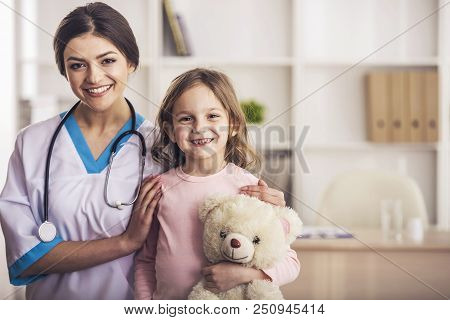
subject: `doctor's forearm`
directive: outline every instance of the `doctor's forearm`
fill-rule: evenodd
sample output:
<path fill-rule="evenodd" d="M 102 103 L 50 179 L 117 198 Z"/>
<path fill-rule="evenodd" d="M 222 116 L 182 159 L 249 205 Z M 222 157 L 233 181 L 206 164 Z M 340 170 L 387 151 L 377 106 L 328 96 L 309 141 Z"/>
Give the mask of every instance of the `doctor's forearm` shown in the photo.
<path fill-rule="evenodd" d="M 64 241 L 60 243 L 44 256 L 23 272 L 19 277 L 25 277 L 42 274 L 71 272 L 81 270 L 114 260 L 132 253 L 137 249 L 129 244 L 122 236 L 109 238 L 89 241 Z"/>

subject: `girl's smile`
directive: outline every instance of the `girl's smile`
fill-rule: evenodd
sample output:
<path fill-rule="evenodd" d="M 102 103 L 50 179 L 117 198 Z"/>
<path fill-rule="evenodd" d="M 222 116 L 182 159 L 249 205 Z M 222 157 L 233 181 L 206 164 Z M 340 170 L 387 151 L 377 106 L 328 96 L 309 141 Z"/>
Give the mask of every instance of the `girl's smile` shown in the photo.
<path fill-rule="evenodd" d="M 212 138 L 205 138 L 201 139 L 191 140 L 191 142 L 195 145 L 193 146 L 200 147 L 201 147 L 210 143 L 215 139 Z"/>

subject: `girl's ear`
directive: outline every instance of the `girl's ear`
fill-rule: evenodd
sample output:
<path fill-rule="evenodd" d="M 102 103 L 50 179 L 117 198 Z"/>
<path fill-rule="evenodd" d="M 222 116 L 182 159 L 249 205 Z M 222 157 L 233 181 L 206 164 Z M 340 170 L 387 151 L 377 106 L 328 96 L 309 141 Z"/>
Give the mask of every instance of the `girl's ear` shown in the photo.
<path fill-rule="evenodd" d="M 173 126 L 166 121 L 163 124 L 163 129 L 164 131 L 168 136 L 172 143 L 176 143 L 175 136 L 173 130 Z"/>

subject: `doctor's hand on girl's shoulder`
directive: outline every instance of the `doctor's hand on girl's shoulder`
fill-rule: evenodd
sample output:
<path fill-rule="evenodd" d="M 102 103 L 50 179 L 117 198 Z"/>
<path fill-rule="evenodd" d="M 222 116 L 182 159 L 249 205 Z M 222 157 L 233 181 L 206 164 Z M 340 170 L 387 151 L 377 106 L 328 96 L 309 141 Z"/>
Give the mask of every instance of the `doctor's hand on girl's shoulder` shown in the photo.
<path fill-rule="evenodd" d="M 138 198 L 134 204 L 132 214 L 126 231 L 121 235 L 122 243 L 131 253 L 141 248 L 147 238 L 154 215 L 157 209 L 158 203 L 162 195 L 160 176 L 148 177 L 143 181 Z"/>
<path fill-rule="evenodd" d="M 286 204 L 284 197 L 284 193 L 276 189 L 270 188 L 266 183 L 266 182 L 261 179 L 258 181 L 258 185 L 253 185 L 245 186 L 241 188 L 239 193 L 255 197 L 265 202 L 269 203 L 273 205 L 284 207 Z"/>

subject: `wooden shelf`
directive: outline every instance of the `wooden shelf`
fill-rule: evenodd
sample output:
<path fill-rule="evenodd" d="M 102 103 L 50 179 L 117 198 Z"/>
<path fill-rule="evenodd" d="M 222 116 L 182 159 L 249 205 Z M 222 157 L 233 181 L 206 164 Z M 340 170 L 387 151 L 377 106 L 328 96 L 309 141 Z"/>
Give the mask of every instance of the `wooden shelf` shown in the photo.
<path fill-rule="evenodd" d="M 262 66 L 285 67 L 291 67 L 295 61 L 290 57 L 274 57 L 252 58 L 237 58 L 215 57 L 170 57 L 166 56 L 161 58 L 163 67 L 181 67 L 204 66 L 228 66 L 247 67 Z"/>
<path fill-rule="evenodd" d="M 307 151 L 327 152 L 356 151 L 360 152 L 369 151 L 391 151 L 414 152 L 428 152 L 432 152 L 437 151 L 439 147 L 439 143 L 384 143 L 362 142 L 353 142 L 345 143 L 339 142 L 337 143 L 314 143 L 310 144 L 306 143 L 303 149 Z"/>
<path fill-rule="evenodd" d="M 292 149 L 291 146 L 291 142 L 287 141 L 285 142 L 277 142 L 263 143 L 255 145 L 256 150 L 269 151 L 287 151 Z"/>
<path fill-rule="evenodd" d="M 374 151 L 393 152 L 397 151 L 404 152 L 434 152 L 438 151 L 440 147 L 440 143 L 382 143 L 360 142 L 354 142 L 346 143 L 338 142 L 336 143 L 319 143 L 305 144 L 302 149 L 306 151 L 319 152 L 337 152 L 354 151 L 359 152 Z M 276 151 L 287 150 L 292 150 L 292 143 L 288 141 L 284 142 L 263 143 L 253 146 L 258 150 L 268 151 L 272 150 Z"/>
<path fill-rule="evenodd" d="M 380 67 L 437 67 L 439 61 L 438 57 L 416 57 L 400 58 L 378 59 L 373 59 L 369 58 L 365 60 L 358 63 L 363 57 L 353 59 L 345 58 L 340 58 L 331 60 L 325 59 L 307 59 L 301 64 L 307 67 L 349 67 L 353 65 L 361 66 Z"/>

